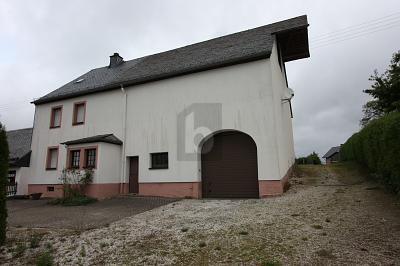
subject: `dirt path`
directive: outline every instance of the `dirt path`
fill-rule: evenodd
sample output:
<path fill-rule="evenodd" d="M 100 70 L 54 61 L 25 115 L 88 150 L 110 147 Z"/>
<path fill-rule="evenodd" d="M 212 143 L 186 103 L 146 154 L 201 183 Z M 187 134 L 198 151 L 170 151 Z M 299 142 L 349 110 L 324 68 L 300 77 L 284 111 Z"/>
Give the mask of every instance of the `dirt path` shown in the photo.
<path fill-rule="evenodd" d="M 28 261 L 42 251 L 49 250 L 59 264 L 129 264 L 133 265 L 162 264 L 194 265 L 221 264 L 272 265 L 266 263 L 288 264 L 292 265 L 305 264 L 341 265 L 345 264 L 400 265 L 400 203 L 393 195 L 387 194 L 375 184 L 367 181 L 356 171 L 344 166 L 328 167 L 302 167 L 299 174 L 291 179 L 292 186 L 285 196 L 260 200 L 185 200 L 171 204 L 115 222 L 106 227 L 77 233 L 52 231 L 43 237 L 39 248 L 26 250 L 19 258 L 22 262 Z M 3 260 L 10 260 L 14 253 L 15 246 L 3 251 Z"/>

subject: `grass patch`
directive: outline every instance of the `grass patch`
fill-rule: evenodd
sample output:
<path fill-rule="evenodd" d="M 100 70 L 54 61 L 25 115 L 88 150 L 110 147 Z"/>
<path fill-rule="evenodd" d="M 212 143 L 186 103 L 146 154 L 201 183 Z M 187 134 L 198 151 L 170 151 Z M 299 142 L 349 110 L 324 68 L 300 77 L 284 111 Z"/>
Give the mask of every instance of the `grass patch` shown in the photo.
<path fill-rule="evenodd" d="M 332 253 L 332 251 L 324 249 L 323 249 L 316 251 L 316 254 L 321 257 L 330 259 L 334 259 L 335 257 Z"/>
<path fill-rule="evenodd" d="M 261 266 L 281 266 L 282 264 L 278 262 L 274 261 L 263 261 L 261 264 Z"/>
<path fill-rule="evenodd" d="M 324 171 L 324 166 L 322 165 L 296 165 L 295 169 L 294 170 L 296 175 L 300 177 L 320 177 L 322 172 Z"/>
<path fill-rule="evenodd" d="M 49 251 L 47 251 L 42 253 L 36 258 L 35 263 L 36 266 L 52 266 L 54 263 L 54 259 L 52 255 Z"/>
<path fill-rule="evenodd" d="M 40 245 L 40 241 L 42 240 L 43 236 L 42 234 L 35 233 L 31 235 L 30 240 L 30 248 L 33 248 L 34 249 L 39 247 Z"/>
<path fill-rule="evenodd" d="M 27 249 L 27 246 L 22 242 L 18 242 L 14 251 L 13 257 L 16 258 L 22 257 Z"/>
<path fill-rule="evenodd" d="M 85 196 L 76 196 L 78 197 L 63 198 L 59 198 L 48 201 L 48 204 L 52 205 L 71 206 L 80 206 L 85 205 L 96 202 L 97 200 L 97 199 Z"/>
<path fill-rule="evenodd" d="M 345 184 L 357 184 L 362 183 L 369 174 L 367 170 L 363 167 L 356 163 L 352 162 L 341 162 L 339 163 L 338 163 L 327 165 L 328 169 L 332 170 L 336 175 L 339 181 Z"/>
<path fill-rule="evenodd" d="M 86 255 L 86 251 L 84 246 L 82 246 L 80 252 L 81 257 L 85 257 Z"/>
<path fill-rule="evenodd" d="M 317 229 L 319 230 L 323 228 L 321 225 L 317 224 L 313 225 L 312 224 L 312 228 Z"/>

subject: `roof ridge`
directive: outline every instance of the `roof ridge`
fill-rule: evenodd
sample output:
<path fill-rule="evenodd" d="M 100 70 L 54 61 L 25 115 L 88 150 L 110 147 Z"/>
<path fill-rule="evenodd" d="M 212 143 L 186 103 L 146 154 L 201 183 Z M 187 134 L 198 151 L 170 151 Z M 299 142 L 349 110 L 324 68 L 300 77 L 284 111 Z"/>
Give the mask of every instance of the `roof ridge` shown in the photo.
<path fill-rule="evenodd" d="M 31 128 L 24 128 L 18 129 L 8 130 L 5 132 L 10 132 L 19 131 L 31 129 L 32 131 L 33 127 L 29 127 Z"/>

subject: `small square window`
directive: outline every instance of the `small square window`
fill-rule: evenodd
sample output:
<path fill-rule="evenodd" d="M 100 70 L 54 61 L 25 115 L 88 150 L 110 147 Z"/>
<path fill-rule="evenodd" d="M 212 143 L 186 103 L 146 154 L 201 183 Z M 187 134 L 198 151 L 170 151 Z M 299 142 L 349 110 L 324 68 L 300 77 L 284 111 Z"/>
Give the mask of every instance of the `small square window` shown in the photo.
<path fill-rule="evenodd" d="M 77 125 L 84 124 L 85 120 L 86 105 L 85 102 L 81 102 L 83 103 L 76 103 L 74 104 L 73 119 L 73 125 Z"/>
<path fill-rule="evenodd" d="M 47 156 L 46 169 L 49 170 L 55 170 L 57 169 L 58 157 L 58 149 L 57 147 L 55 148 L 48 148 Z"/>
<path fill-rule="evenodd" d="M 47 186 L 47 192 L 54 192 L 54 186 Z"/>
<path fill-rule="evenodd" d="M 168 169 L 168 152 L 164 152 L 160 153 L 151 153 L 151 165 L 150 169 Z"/>
<path fill-rule="evenodd" d="M 80 167 L 80 150 L 73 150 L 71 151 L 70 152 L 70 166 L 69 164 L 70 168 L 72 168 L 79 169 Z"/>
<path fill-rule="evenodd" d="M 51 128 L 56 128 L 61 127 L 61 121 L 62 111 L 62 107 L 58 106 L 60 107 L 53 107 L 51 111 L 50 129 Z"/>

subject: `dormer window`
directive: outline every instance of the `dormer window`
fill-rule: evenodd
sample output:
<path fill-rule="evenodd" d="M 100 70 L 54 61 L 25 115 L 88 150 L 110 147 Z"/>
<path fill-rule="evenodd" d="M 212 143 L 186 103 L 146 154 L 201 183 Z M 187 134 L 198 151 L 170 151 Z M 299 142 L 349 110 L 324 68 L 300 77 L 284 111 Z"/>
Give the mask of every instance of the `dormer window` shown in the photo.
<path fill-rule="evenodd" d="M 74 104 L 73 117 L 73 125 L 79 125 L 84 124 L 85 120 L 86 104 L 86 102 L 80 102 Z"/>
<path fill-rule="evenodd" d="M 50 124 L 50 128 L 57 128 L 61 127 L 61 122 L 62 110 L 62 106 L 56 106 L 58 107 L 53 107 L 51 110 Z"/>

